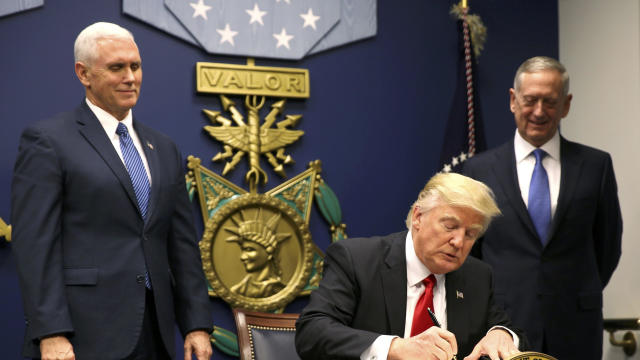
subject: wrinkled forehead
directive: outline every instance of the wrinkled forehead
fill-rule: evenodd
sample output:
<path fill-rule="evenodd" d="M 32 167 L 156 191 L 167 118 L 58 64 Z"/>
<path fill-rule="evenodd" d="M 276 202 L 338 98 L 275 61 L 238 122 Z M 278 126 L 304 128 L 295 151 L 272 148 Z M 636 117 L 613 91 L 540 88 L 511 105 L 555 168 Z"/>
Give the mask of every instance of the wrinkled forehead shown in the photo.
<path fill-rule="evenodd" d="M 526 72 L 521 73 L 517 82 L 516 83 L 517 86 L 515 90 L 519 93 L 523 93 L 533 91 L 541 91 L 562 93 L 564 84 L 562 75 L 559 71 L 551 69 L 547 69 L 543 70 Z"/>
<path fill-rule="evenodd" d="M 478 230 L 482 230 L 486 221 L 486 217 L 474 209 L 467 207 L 452 207 L 452 208 L 444 210 L 440 217 L 440 221 L 451 221 L 456 223 L 464 227 L 471 229 Z"/>
<path fill-rule="evenodd" d="M 139 53 L 137 45 L 133 39 L 125 37 L 119 36 L 104 36 L 96 39 L 96 52 L 102 55 L 107 55 L 115 52 L 122 53 L 126 53 L 135 56 L 139 57 Z"/>

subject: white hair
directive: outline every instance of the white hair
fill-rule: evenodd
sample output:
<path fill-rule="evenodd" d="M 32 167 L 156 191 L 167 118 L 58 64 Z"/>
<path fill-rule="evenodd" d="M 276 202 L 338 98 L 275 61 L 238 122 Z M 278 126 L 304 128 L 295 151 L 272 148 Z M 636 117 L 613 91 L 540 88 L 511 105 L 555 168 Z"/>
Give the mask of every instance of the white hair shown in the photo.
<path fill-rule="evenodd" d="M 74 46 L 74 54 L 75 62 L 82 62 L 88 65 L 92 63 L 95 58 L 98 40 L 105 38 L 114 38 L 129 39 L 135 42 L 132 33 L 126 29 L 116 24 L 104 22 L 97 22 L 87 27 L 80 32 L 75 41 Z"/>
<path fill-rule="evenodd" d="M 562 76 L 562 94 L 566 97 L 569 92 L 570 80 L 569 75 L 565 67 L 557 60 L 553 58 L 544 56 L 537 56 L 528 59 L 521 64 L 517 70 L 514 80 L 514 91 L 519 92 L 523 73 L 534 73 L 542 71 L 556 71 Z"/>

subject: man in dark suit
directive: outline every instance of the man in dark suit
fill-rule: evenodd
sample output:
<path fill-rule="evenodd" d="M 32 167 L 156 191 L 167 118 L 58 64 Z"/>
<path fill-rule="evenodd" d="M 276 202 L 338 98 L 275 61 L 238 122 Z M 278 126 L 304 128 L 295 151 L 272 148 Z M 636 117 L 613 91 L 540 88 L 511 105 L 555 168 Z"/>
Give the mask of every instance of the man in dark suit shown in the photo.
<path fill-rule="evenodd" d="M 454 354 L 469 355 L 469 359 L 476 359 L 485 354 L 496 360 L 515 354 L 522 339 L 507 328 L 510 324 L 508 317 L 493 301 L 491 269 L 485 264 L 467 256 L 477 237 L 485 231 L 493 217 L 499 214 L 490 189 L 483 184 L 458 174 L 438 174 L 428 182 L 409 212 L 407 219 L 408 231 L 382 237 L 347 239 L 332 244 L 327 250 L 323 278 L 297 322 L 296 343 L 297 351 L 303 359 L 349 358 L 354 359 L 415 359 L 434 358 L 450 360 Z M 427 307 L 434 310 L 435 316 L 442 323 L 440 328 L 433 325 L 426 311 Z"/>
<path fill-rule="evenodd" d="M 560 120 L 568 114 L 572 97 L 569 93 L 569 77 L 562 63 L 547 57 L 534 57 L 524 62 L 517 71 L 513 87 L 510 91 L 510 107 L 514 115 L 517 128 L 514 139 L 499 147 L 475 156 L 464 164 L 463 173 L 491 186 L 503 214 L 476 244 L 472 253 L 494 267 L 496 300 L 505 307 L 515 325 L 526 330 L 533 349 L 547 353 L 561 359 L 577 358 L 600 359 L 602 355 L 602 291 L 609 281 L 621 255 L 622 223 L 611 157 L 605 152 L 566 140 L 558 132 Z"/>
<path fill-rule="evenodd" d="M 181 155 L 170 139 L 133 119 L 132 110 L 138 99 L 142 77 L 141 60 L 138 49 L 130 32 L 114 24 L 96 23 L 83 30 L 76 40 L 74 48 L 76 74 L 86 90 L 86 98 L 76 110 L 30 125 L 23 133 L 15 166 L 12 190 L 13 247 L 18 268 L 26 318 L 26 331 L 22 354 L 27 357 L 50 359 L 166 359 L 174 357 L 174 325 L 176 321 L 185 339 L 185 360 L 195 354 L 199 360 L 209 359 L 211 354 L 209 332 L 212 326 L 211 312 L 194 229 L 192 211 L 186 192 Z"/>

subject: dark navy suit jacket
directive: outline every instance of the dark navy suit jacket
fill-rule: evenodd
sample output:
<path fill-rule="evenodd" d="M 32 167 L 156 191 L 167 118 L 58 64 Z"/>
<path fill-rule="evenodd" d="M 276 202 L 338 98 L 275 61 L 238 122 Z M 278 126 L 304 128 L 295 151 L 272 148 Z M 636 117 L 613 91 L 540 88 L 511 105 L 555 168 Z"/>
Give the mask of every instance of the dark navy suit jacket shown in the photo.
<path fill-rule="evenodd" d="M 193 215 L 186 191 L 181 155 L 170 139 L 134 120 L 134 127 L 140 139 L 149 165 L 152 181 L 150 201 L 146 222 L 141 216 L 128 172 L 98 120 L 84 102 L 75 110 L 29 126 L 23 133 L 15 166 L 12 190 L 13 247 L 19 274 L 27 325 L 22 355 L 29 357 L 39 357 L 39 339 L 47 335 L 63 333 L 69 336 L 78 359 L 121 359 L 132 351 L 139 338 L 145 306 L 144 264 L 151 278 L 161 337 L 170 354 L 174 354 L 174 325 L 176 320 L 183 335 L 194 329 L 212 328 L 212 317 L 193 222 Z"/>
<path fill-rule="evenodd" d="M 355 359 L 382 334 L 404 337 L 407 293 L 407 281 L 405 247 L 406 231 L 381 237 L 345 239 L 331 245 L 327 251 L 323 276 L 318 289 L 312 292 L 310 301 L 297 322 L 296 345 L 299 355 L 304 359 Z M 456 271 L 446 274 L 446 294 L 448 330 L 455 334 L 460 356 L 466 356 L 493 325 L 501 325 L 511 329 L 511 324 L 505 312 L 496 306 L 493 298 L 491 270 L 489 266 L 469 256 L 465 263 Z M 519 333 L 521 343 L 526 347 L 526 339 Z"/>
<path fill-rule="evenodd" d="M 533 225 L 521 195 L 518 183 L 513 140 L 495 149 L 484 152 L 465 162 L 464 174 L 483 182 L 493 190 L 503 215 L 494 220 L 486 233 L 475 245 L 471 253 L 489 263 L 494 268 L 496 300 L 504 306 L 516 326 L 525 330 L 534 350 L 541 350 L 544 337 L 548 353 L 560 359 L 579 358 L 600 359 L 602 355 L 602 292 L 618 263 L 621 252 L 622 223 L 612 162 L 608 153 L 569 141 L 561 137 L 561 175 L 559 197 L 547 244 L 543 247 Z"/>

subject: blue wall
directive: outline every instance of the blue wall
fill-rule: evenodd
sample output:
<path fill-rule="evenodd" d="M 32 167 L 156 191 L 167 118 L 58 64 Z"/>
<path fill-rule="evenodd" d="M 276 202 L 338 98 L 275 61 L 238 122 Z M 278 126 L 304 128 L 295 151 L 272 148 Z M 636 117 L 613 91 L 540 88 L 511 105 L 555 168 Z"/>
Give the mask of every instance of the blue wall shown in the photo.
<path fill-rule="evenodd" d="M 284 114 L 304 114 L 297 128 L 306 131 L 302 139 L 287 149 L 297 163 L 286 171 L 291 176 L 304 171 L 309 160 L 322 159 L 323 176 L 339 197 L 350 237 L 389 233 L 401 230 L 408 207 L 427 179 L 436 172 L 445 124 L 454 88 L 457 35 L 456 24 L 447 13 L 454 0 L 420 0 L 398 1 L 380 0 L 378 4 L 378 33 L 376 37 L 315 55 L 300 62 L 257 60 L 255 64 L 305 68 L 310 70 L 311 98 L 303 101 L 288 100 Z M 138 119 L 172 136 L 185 156 L 193 154 L 201 158 L 205 166 L 220 173 L 223 165 L 208 160 L 222 148 L 202 131 L 202 126 L 210 124 L 201 110 L 205 108 L 217 110 L 221 107 L 217 96 L 196 94 L 195 89 L 195 62 L 247 63 L 244 58 L 210 56 L 198 48 L 123 14 L 120 1 L 47 0 L 44 7 L 0 19 L 0 217 L 9 222 L 10 181 L 20 133 L 26 124 L 76 106 L 82 99 L 84 92 L 73 71 L 72 43 L 79 31 L 95 21 L 117 22 L 135 34 L 143 60 L 144 77 L 141 98 L 134 112 Z M 520 1 L 506 0 L 471 1 L 472 12 L 480 15 L 488 29 L 488 40 L 478 65 L 476 76 L 489 147 L 496 146 L 512 136 L 515 128 L 508 106 L 508 91 L 516 68 L 525 58 L 536 55 L 558 56 L 557 0 Z M 0 347 L 5 359 L 19 359 L 24 326 L 18 283 L 10 245 L 0 240 Z M 329 243 L 328 230 L 318 211 L 314 210 L 310 226 L 316 242 L 323 250 Z M 228 307 L 220 301 L 212 300 L 216 308 L 216 325 L 235 330 Z M 229 178 L 240 185 L 247 165 L 244 160 Z M 263 192 L 280 183 L 263 159 L 263 167 L 271 178 Z M 294 301 L 287 311 L 299 311 L 306 299 Z"/>

